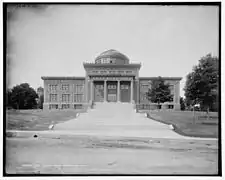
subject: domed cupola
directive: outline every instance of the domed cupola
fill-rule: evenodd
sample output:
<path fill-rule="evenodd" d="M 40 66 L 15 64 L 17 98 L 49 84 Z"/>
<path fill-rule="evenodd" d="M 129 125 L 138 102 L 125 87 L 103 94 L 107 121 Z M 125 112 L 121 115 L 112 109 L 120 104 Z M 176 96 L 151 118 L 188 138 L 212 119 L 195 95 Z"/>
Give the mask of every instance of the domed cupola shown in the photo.
<path fill-rule="evenodd" d="M 112 49 L 105 51 L 98 56 L 97 57 L 95 60 L 95 63 L 98 64 L 122 64 L 120 65 L 125 64 L 129 64 L 129 60 L 128 57 L 116 50 Z"/>

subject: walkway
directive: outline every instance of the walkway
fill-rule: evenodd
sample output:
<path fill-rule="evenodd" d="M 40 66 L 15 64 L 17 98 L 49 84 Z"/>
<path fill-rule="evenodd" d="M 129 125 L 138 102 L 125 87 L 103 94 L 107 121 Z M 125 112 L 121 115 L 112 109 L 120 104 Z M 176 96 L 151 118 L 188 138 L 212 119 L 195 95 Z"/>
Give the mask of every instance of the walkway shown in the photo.
<path fill-rule="evenodd" d="M 212 140 L 208 138 L 195 138 L 182 136 L 176 133 L 168 127 L 170 126 L 155 121 L 148 118 L 146 118 L 144 114 L 136 113 L 135 112 L 132 104 L 128 103 L 97 103 L 94 109 L 90 109 L 87 113 L 82 113 L 78 118 L 68 121 L 64 123 L 58 124 L 55 126 L 54 131 L 60 133 L 84 135 L 108 136 L 129 137 L 138 137 L 159 138 L 182 139 L 188 139 L 199 140 L 197 139 L 206 140 Z"/>

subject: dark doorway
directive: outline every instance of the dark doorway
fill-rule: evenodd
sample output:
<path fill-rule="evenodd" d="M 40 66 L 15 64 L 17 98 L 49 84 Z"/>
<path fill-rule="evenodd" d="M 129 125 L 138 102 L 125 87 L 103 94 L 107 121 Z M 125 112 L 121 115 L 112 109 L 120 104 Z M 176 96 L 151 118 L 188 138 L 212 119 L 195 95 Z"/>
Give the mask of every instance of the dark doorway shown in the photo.
<path fill-rule="evenodd" d="M 108 81 L 107 84 L 107 101 L 110 102 L 116 102 L 117 100 L 117 82 L 115 81 Z"/>
<path fill-rule="evenodd" d="M 98 82 L 94 82 L 94 101 L 97 102 L 103 102 L 104 100 L 104 82 L 98 81 L 100 82 L 96 81 Z"/>
<path fill-rule="evenodd" d="M 120 88 L 120 95 L 121 97 L 120 98 L 121 102 L 130 102 L 130 82 L 128 81 L 121 81 Z"/>

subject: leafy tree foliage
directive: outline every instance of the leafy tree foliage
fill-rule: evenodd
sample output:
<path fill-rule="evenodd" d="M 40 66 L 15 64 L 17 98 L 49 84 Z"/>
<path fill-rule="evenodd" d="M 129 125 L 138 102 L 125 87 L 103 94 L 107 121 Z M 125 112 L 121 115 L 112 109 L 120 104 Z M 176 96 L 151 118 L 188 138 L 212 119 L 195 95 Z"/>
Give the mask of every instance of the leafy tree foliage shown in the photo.
<path fill-rule="evenodd" d="M 183 98 L 184 97 L 180 97 L 180 106 L 181 110 L 185 110 L 185 102 Z"/>
<path fill-rule="evenodd" d="M 43 109 L 44 97 L 44 88 L 43 87 L 39 87 L 38 89 L 37 87 L 38 101 L 38 108 Z"/>
<path fill-rule="evenodd" d="M 37 100 L 38 96 L 35 90 L 33 88 L 32 89 L 28 83 L 23 83 L 21 84 L 16 86 L 12 88 L 11 92 L 11 96 L 10 98 L 11 102 L 11 106 L 15 109 L 31 109 L 36 108 L 37 104 Z"/>
<path fill-rule="evenodd" d="M 203 109 L 207 110 L 212 109 L 213 104 L 216 102 L 218 94 L 218 58 L 216 57 L 212 57 L 212 54 L 205 55 L 207 56 L 201 58 L 198 65 L 193 67 L 193 71 L 187 75 L 187 78 L 184 90 L 185 92 L 186 101 L 191 105 L 199 103 Z"/>
<path fill-rule="evenodd" d="M 11 99 L 12 93 L 11 89 L 7 89 L 6 94 L 6 105 L 7 107 L 11 107 Z"/>
<path fill-rule="evenodd" d="M 158 77 L 158 78 L 151 81 L 151 87 L 148 91 L 146 95 L 147 95 L 149 101 L 153 102 L 154 103 L 162 103 L 172 101 L 172 96 L 169 88 L 169 84 L 165 84 L 165 81 L 160 77 Z"/>

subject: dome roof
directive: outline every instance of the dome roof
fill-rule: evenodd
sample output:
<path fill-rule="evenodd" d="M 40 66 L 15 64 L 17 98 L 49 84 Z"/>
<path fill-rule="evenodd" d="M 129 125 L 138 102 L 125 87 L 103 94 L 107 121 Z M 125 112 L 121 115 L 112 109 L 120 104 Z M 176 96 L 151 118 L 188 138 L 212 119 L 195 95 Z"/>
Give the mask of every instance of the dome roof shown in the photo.
<path fill-rule="evenodd" d="M 108 59 L 106 58 L 113 59 L 115 60 L 115 64 L 129 64 L 129 60 L 127 56 L 123 54 L 116 50 L 112 49 L 105 51 L 98 56 L 97 57 L 95 60 L 96 63 L 100 63 L 98 61 L 102 59 Z"/>

